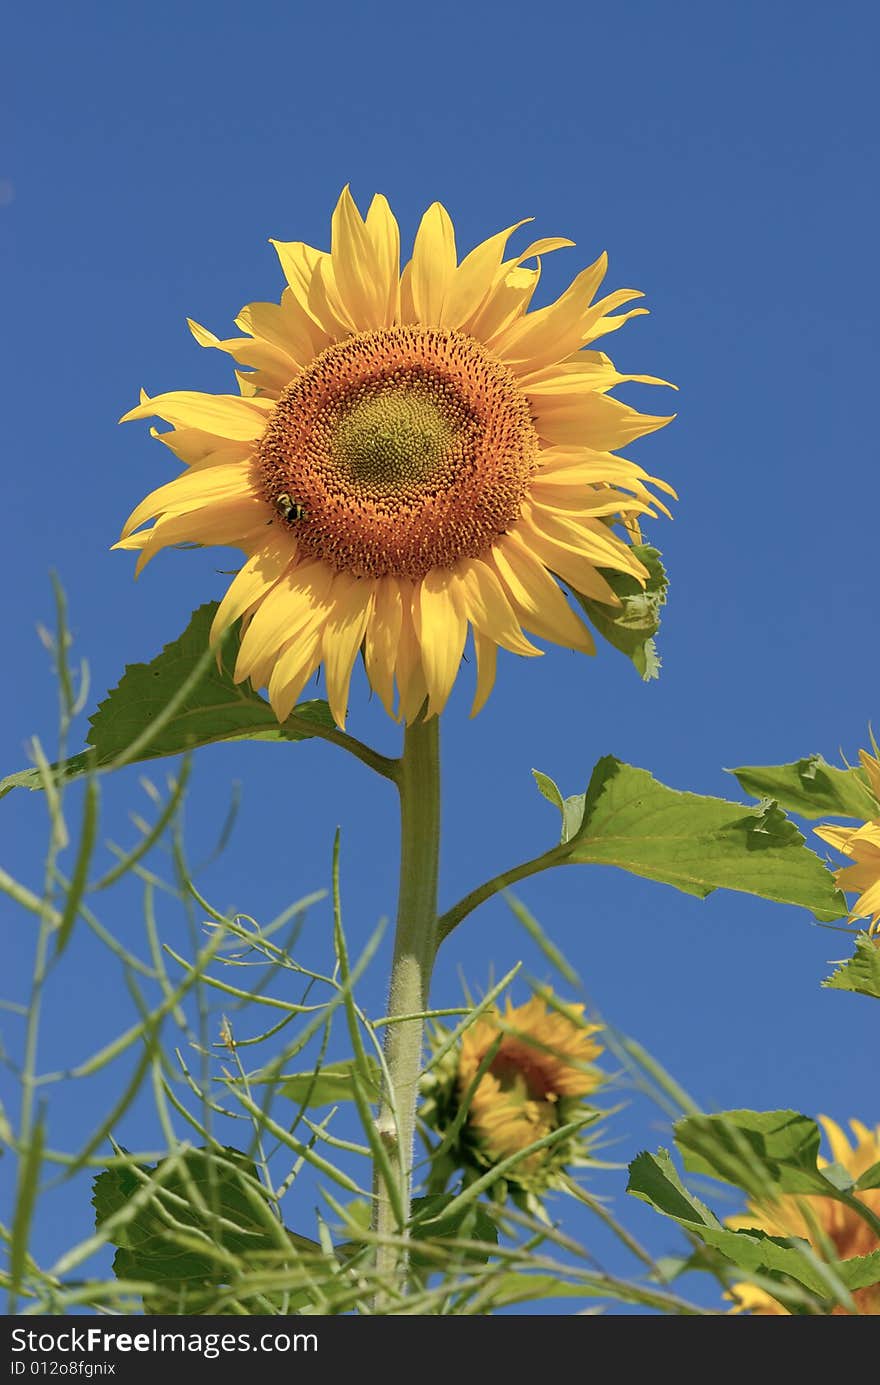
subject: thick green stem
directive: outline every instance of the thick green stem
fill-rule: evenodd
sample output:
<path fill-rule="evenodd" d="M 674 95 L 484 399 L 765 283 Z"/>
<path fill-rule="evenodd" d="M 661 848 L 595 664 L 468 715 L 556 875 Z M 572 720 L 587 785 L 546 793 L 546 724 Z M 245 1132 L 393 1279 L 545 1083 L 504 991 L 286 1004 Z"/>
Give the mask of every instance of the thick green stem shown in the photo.
<path fill-rule="evenodd" d="M 401 806 L 401 853 L 398 910 L 387 1016 L 421 1016 L 427 1008 L 430 980 L 437 947 L 437 885 L 440 824 L 439 718 L 434 717 L 406 728 L 403 755 L 396 774 Z M 421 1073 L 424 1021 L 419 1017 L 388 1025 L 384 1049 L 390 1079 L 377 1120 L 377 1130 L 388 1152 L 391 1170 L 399 1191 L 398 1205 L 409 1211 L 418 1086 Z M 385 1176 L 376 1174 L 374 1228 L 379 1237 L 399 1237 L 404 1228 L 398 1224 Z M 406 1268 L 398 1248 L 378 1242 L 377 1266 L 387 1284 L 402 1278 Z"/>

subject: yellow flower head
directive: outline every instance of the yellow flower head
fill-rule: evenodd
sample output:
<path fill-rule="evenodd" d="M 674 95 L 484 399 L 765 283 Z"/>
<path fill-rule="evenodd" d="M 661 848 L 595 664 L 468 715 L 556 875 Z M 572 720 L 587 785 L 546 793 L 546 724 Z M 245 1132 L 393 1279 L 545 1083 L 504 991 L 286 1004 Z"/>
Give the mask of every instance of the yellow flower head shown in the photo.
<path fill-rule="evenodd" d="M 736 1229 L 757 1229 L 777 1237 L 798 1237 L 810 1243 L 820 1258 L 846 1259 L 880 1251 L 880 1239 L 865 1220 L 839 1201 L 822 1196 L 785 1194 L 773 1203 L 748 1203 L 748 1213 L 727 1220 L 727 1225 Z M 880 1125 L 873 1130 L 857 1120 L 849 1121 L 855 1141 L 852 1146 L 846 1135 L 834 1121 L 820 1117 L 831 1151 L 832 1161 L 843 1166 L 855 1179 L 880 1160 Z M 786 1315 L 789 1310 L 762 1289 L 750 1283 L 732 1285 L 732 1295 L 737 1301 L 736 1311 L 746 1310 L 759 1315 Z M 880 1284 L 853 1291 L 852 1295 L 859 1315 L 880 1315 Z M 880 1189 L 870 1189 L 854 1195 L 875 1213 L 880 1215 Z M 847 1309 L 835 1305 L 833 1314 L 845 1316 Z M 819 1158 L 819 1166 L 829 1161 Z"/>
<path fill-rule="evenodd" d="M 529 1148 L 532 1144 L 584 1115 L 584 1100 L 605 1078 L 592 1064 L 603 1048 L 594 1038 L 601 1026 L 583 1021 L 583 1004 L 556 1009 L 537 996 L 516 1009 L 508 999 L 505 1014 L 491 1009 L 466 1030 L 454 1060 L 434 1080 L 426 1118 L 442 1136 L 456 1120 L 464 1103 L 468 1108 L 457 1149 L 458 1162 L 474 1165 L 481 1172 Z M 576 1133 L 519 1159 L 503 1176 L 515 1189 L 538 1190 L 554 1183 L 565 1166 L 579 1162 L 582 1149 Z"/>
<path fill-rule="evenodd" d="M 825 824 L 815 830 L 817 835 L 852 860 L 854 864 L 838 869 L 833 876 L 840 891 L 859 891 L 849 917 L 850 923 L 866 917 L 870 920 L 869 933 L 875 933 L 880 923 L 880 758 L 861 750 L 860 757 L 876 807 L 876 815 L 857 828 L 851 828 Z"/>
<path fill-rule="evenodd" d="M 505 252 L 512 226 L 458 259 L 452 222 L 439 202 L 427 210 L 401 273 L 398 225 L 384 196 L 375 196 L 364 219 L 346 187 L 333 214 L 329 253 L 298 242 L 274 242 L 288 284 L 279 303 L 250 303 L 235 320 L 243 335 L 225 340 L 191 322 L 198 343 L 222 350 L 250 370 L 237 372 L 240 395 L 177 391 L 142 400 L 124 419 L 162 418 L 173 428 L 157 435 L 186 466 L 181 475 L 150 494 L 130 515 L 118 547 L 139 551 L 138 571 L 159 549 L 185 541 L 239 547 L 247 557 L 216 612 L 212 640 L 243 616 L 244 633 L 233 677 L 264 688 L 280 721 L 288 716 L 309 678 L 323 664 L 332 715 L 344 725 L 352 668 L 363 649 L 367 676 L 389 713 L 412 722 L 427 699 L 427 716 L 443 711 L 471 629 L 477 658 L 476 713 L 492 690 L 498 646 L 528 657 L 542 653 L 523 632 L 590 653 L 593 639 L 564 596 L 557 578 L 587 598 L 619 605 L 600 568 L 625 573 L 644 583 L 647 571 L 611 523 L 637 537 L 639 517 L 663 508 L 648 486 L 675 492 L 614 451 L 670 419 L 642 414 L 610 397 L 610 388 L 628 379 L 662 384 L 650 377 L 621 375 L 591 343 L 645 309 L 614 310 L 640 294 L 624 289 L 594 302 L 607 265 L 603 254 L 550 306 L 529 312 L 543 255 L 572 242 L 540 239 L 512 258 Z"/>

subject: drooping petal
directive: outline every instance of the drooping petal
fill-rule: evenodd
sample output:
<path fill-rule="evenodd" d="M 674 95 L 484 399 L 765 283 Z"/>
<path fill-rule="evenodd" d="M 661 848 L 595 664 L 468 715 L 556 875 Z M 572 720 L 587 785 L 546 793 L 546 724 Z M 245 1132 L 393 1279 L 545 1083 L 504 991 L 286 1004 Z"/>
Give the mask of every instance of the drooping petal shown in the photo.
<path fill-rule="evenodd" d="M 427 687 L 422 660 L 422 653 L 413 618 L 413 610 L 419 599 L 418 586 L 408 582 L 401 582 L 402 614 L 396 673 L 398 692 L 398 717 L 409 725 L 418 717 L 427 699 Z"/>
<path fill-rule="evenodd" d="M 287 535 L 273 534 L 255 553 L 250 556 L 233 580 L 219 605 L 211 626 L 210 639 L 214 644 L 222 635 L 249 607 L 264 600 L 294 558 L 295 546 Z"/>
<path fill-rule="evenodd" d="M 316 618 L 311 625 L 287 645 L 273 666 L 268 686 L 269 701 L 280 723 L 287 721 L 306 684 L 319 667 L 321 658 L 321 623 Z"/>
<path fill-rule="evenodd" d="M 421 658 L 429 698 L 428 715 L 437 715 L 444 709 L 459 669 L 467 632 L 467 623 L 452 596 L 451 586 L 454 579 L 449 574 L 437 571 L 428 573 L 419 586 L 418 599 L 413 601 L 413 618 L 421 650 Z"/>
<path fill-rule="evenodd" d="M 394 673 L 397 659 L 403 613 L 403 604 L 399 583 L 393 576 L 387 576 L 376 580 L 374 603 L 366 631 L 365 652 L 366 669 L 369 682 L 379 696 L 388 714 L 394 716 Z"/>
<path fill-rule="evenodd" d="M 474 628 L 473 636 L 477 667 L 477 684 L 470 714 L 472 718 L 478 714 L 485 704 L 491 692 L 495 682 L 498 646 L 492 637 L 482 634 L 480 630 Z"/>
<path fill-rule="evenodd" d="M 486 563 L 477 559 L 461 560 L 456 570 L 459 580 L 453 588 L 453 596 L 457 599 L 462 615 L 482 634 L 514 653 L 526 656 L 537 656 L 542 654 L 524 635 L 498 577 Z"/>
<path fill-rule="evenodd" d="M 264 663 L 272 659 L 281 647 L 319 612 L 325 612 L 334 572 L 323 562 L 311 561 L 289 568 L 257 609 L 242 639 L 233 676 L 235 682 L 256 678 Z"/>
<path fill-rule="evenodd" d="M 330 610 L 322 631 L 322 658 L 325 668 L 328 702 L 337 725 L 344 729 L 346 719 L 349 688 L 354 662 L 363 641 L 373 599 L 374 581 L 354 577 L 347 573 L 338 573 L 331 589 Z"/>
<path fill-rule="evenodd" d="M 257 535 L 264 531 L 265 505 L 260 501 L 236 499 L 221 499 L 184 512 L 161 516 L 146 534 L 135 571 L 137 577 L 149 561 L 162 549 L 179 543 L 192 542 L 204 545 L 232 546 L 248 549 Z M 118 548 L 129 548 L 138 536 L 133 535 L 112 546 Z"/>
<path fill-rule="evenodd" d="M 499 541 L 492 550 L 491 558 L 522 625 L 539 637 L 590 654 L 595 652 L 594 642 L 588 629 L 578 617 L 542 561 L 512 532 Z"/>

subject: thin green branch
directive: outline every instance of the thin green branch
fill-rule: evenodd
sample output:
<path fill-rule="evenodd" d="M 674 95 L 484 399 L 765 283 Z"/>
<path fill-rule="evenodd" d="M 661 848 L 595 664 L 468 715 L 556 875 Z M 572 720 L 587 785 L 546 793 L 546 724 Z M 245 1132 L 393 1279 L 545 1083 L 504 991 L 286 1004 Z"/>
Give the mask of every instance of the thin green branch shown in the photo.
<path fill-rule="evenodd" d="M 438 925 L 438 943 L 443 942 L 460 922 L 477 907 L 496 894 L 521 880 L 545 870 L 565 863 L 570 853 L 572 843 L 560 843 L 539 856 L 493 878 L 473 890 L 439 918 Z"/>
<path fill-rule="evenodd" d="M 301 730 L 308 737 L 319 738 L 346 750 L 374 771 L 393 782 L 397 782 L 400 762 L 397 758 L 388 757 L 381 754 L 357 739 L 335 727 L 324 727 L 312 721 L 299 717 L 294 711 L 285 724 Z"/>

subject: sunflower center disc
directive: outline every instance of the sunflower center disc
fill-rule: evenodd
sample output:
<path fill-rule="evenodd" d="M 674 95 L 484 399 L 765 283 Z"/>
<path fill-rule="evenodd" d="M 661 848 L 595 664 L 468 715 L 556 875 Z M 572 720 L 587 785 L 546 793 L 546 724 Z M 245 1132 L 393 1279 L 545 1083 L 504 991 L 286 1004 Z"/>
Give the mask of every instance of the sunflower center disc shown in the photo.
<path fill-rule="evenodd" d="M 434 567 L 449 568 L 462 558 L 479 556 L 518 518 L 539 451 L 527 400 L 510 372 L 474 339 L 453 331 L 431 328 L 399 327 L 362 333 L 325 350 L 282 394 L 258 449 L 259 488 L 306 554 L 359 576 L 395 576 L 418 580 Z M 288 499 L 297 505 L 296 518 L 284 518 Z"/>

